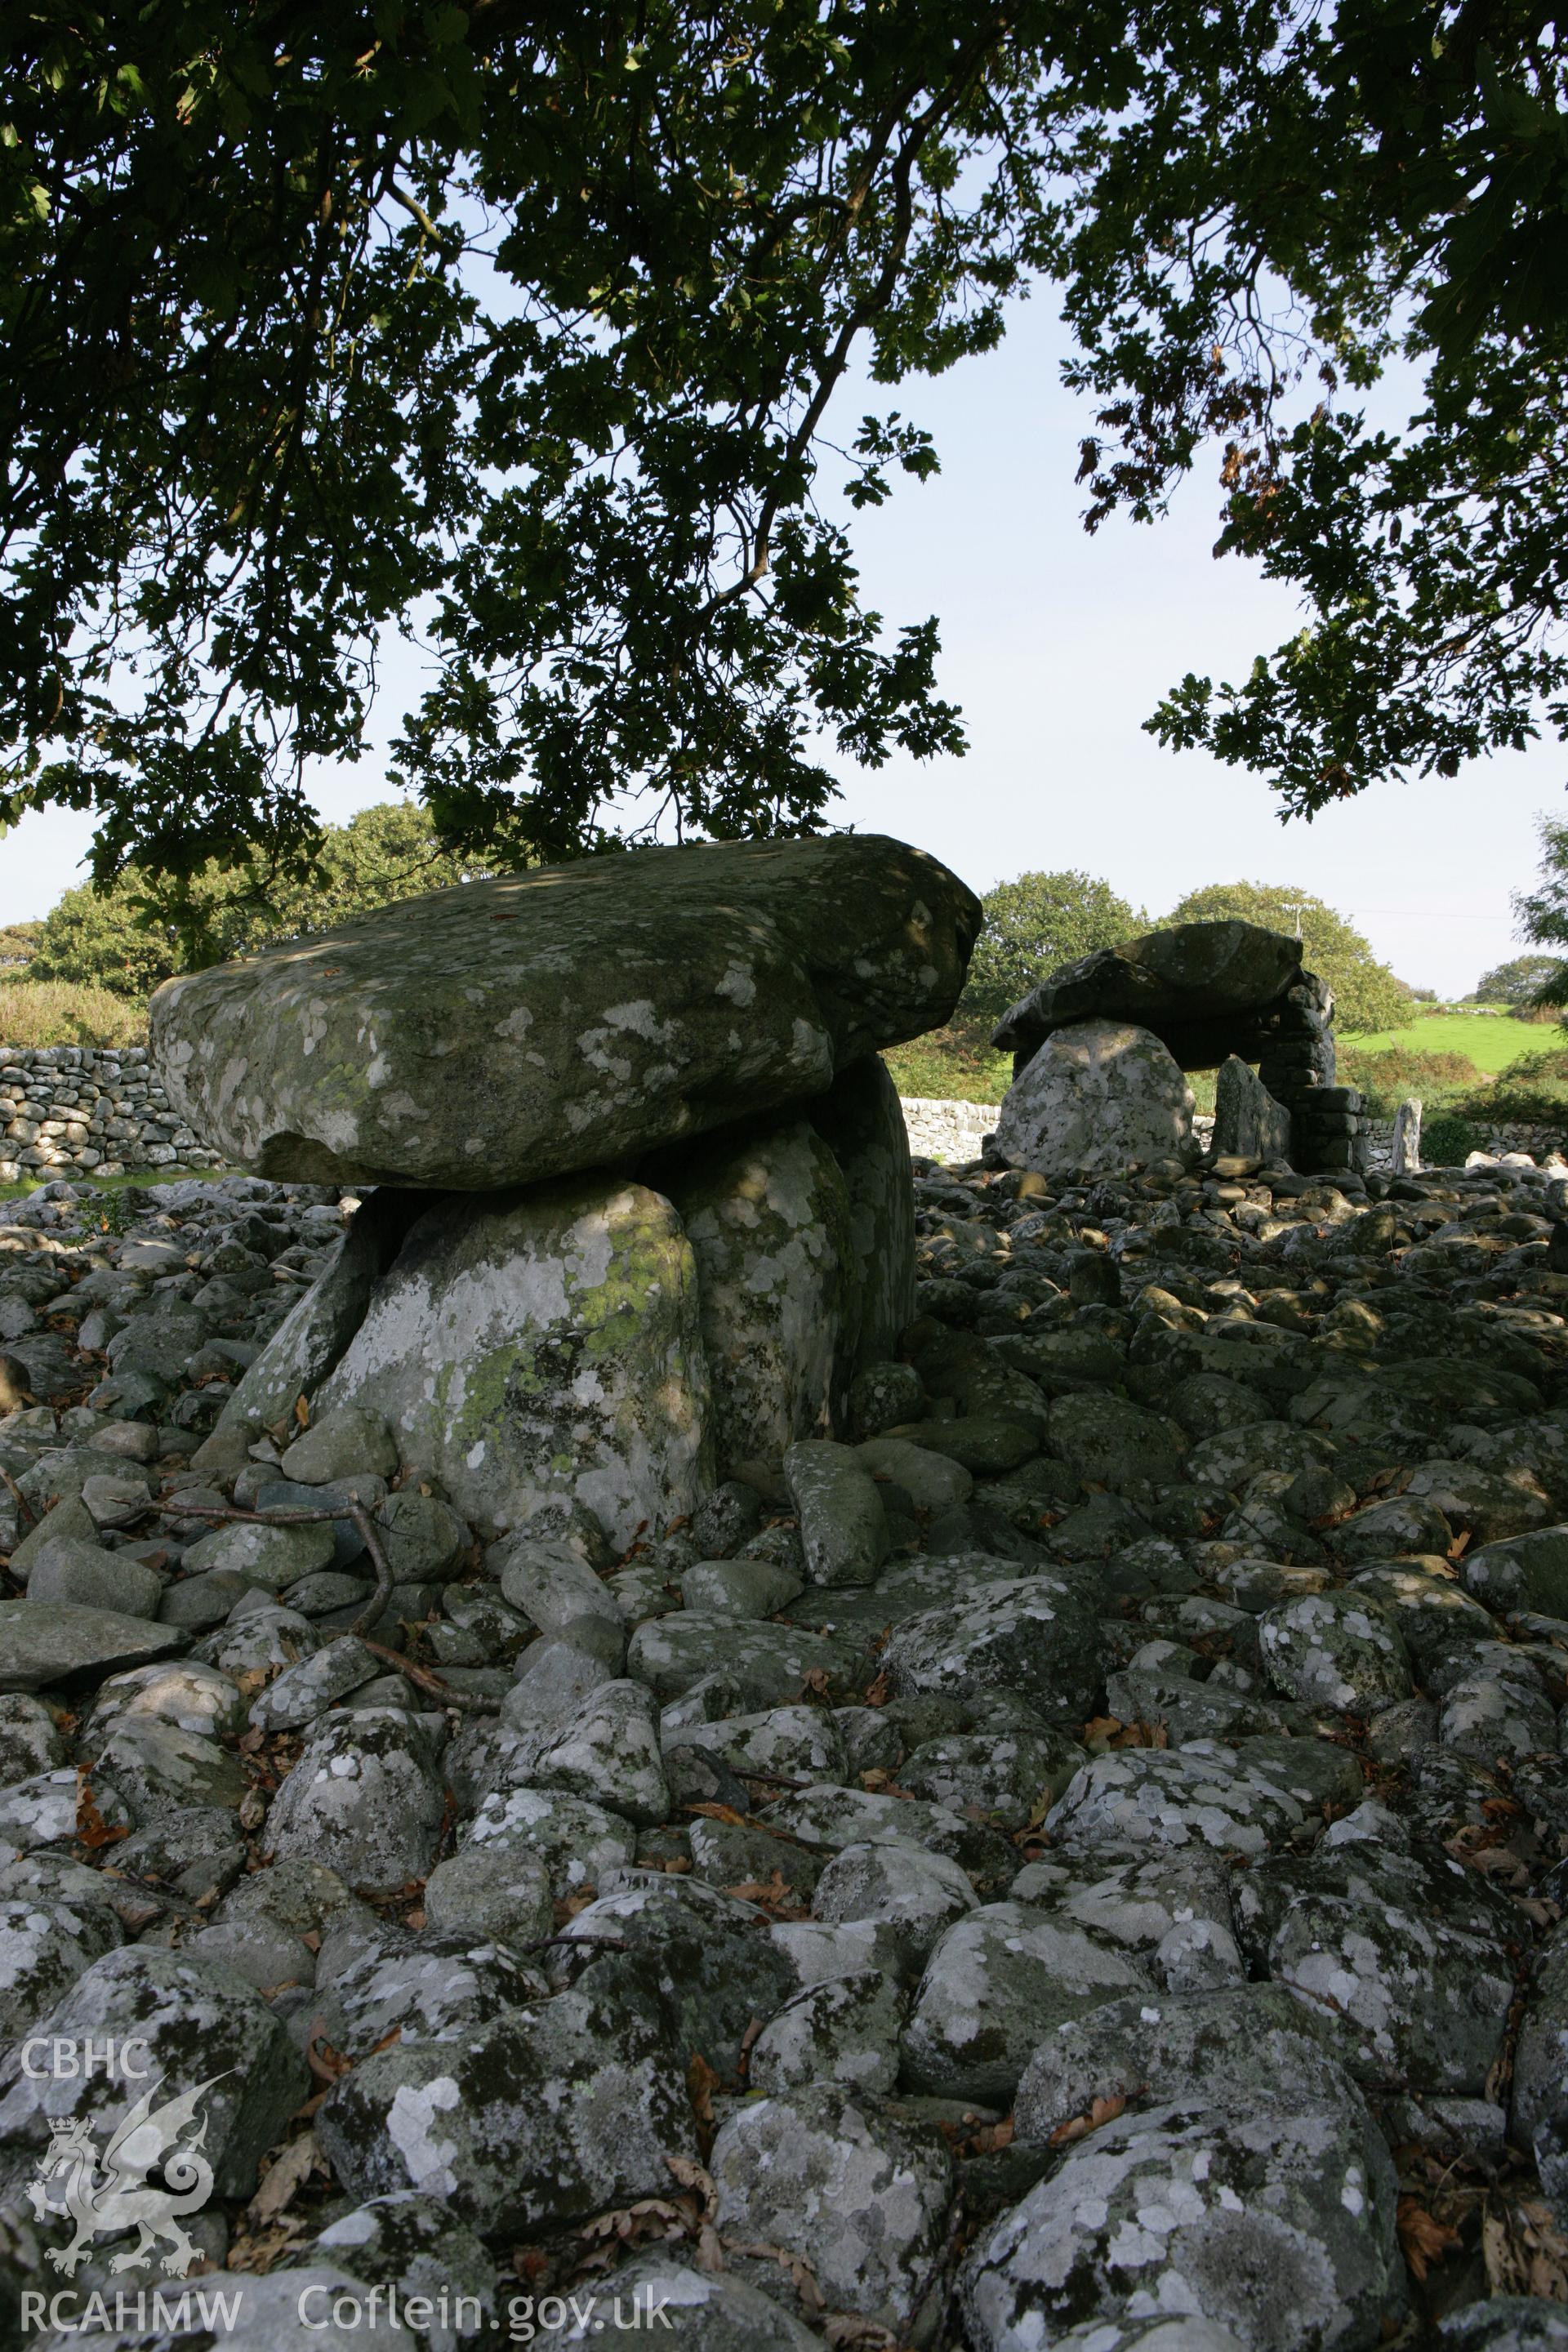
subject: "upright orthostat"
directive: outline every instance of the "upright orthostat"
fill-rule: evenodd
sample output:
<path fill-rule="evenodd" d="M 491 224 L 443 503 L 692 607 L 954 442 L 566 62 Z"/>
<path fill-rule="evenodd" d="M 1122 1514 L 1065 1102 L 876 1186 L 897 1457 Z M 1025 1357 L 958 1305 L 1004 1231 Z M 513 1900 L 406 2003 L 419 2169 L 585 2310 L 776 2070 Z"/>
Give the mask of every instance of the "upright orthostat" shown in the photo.
<path fill-rule="evenodd" d="M 944 1022 L 956 1001 L 982 912 L 974 894 L 934 858 L 884 835 L 841 835 L 616 853 L 437 893 L 164 983 L 151 1006 L 152 1051 L 177 1112 L 234 1163 L 269 1177 L 486 1191 L 616 1163 L 633 1153 L 821 1095 L 849 1063 Z"/>

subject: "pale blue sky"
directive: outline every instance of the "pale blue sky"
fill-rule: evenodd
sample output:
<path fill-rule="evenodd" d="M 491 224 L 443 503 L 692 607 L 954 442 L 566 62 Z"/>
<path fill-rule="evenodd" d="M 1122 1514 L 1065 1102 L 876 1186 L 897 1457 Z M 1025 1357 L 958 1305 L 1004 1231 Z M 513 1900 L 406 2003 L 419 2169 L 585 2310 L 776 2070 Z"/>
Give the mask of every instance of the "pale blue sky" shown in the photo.
<path fill-rule="evenodd" d="M 1021 306 L 1003 348 L 938 380 L 899 388 L 898 404 L 934 432 L 943 472 L 928 485 L 900 487 L 889 507 L 853 520 L 867 596 L 892 624 L 940 614 L 942 691 L 963 705 L 972 744 L 967 759 L 846 771 L 840 821 L 902 835 L 944 858 L 979 890 L 1028 867 L 1086 867 L 1155 914 L 1196 885 L 1239 878 L 1299 885 L 1342 910 L 1408 982 L 1463 993 L 1485 967 L 1517 950 L 1509 895 L 1534 875 L 1536 813 L 1563 814 L 1568 750 L 1552 741 L 1476 765 L 1455 781 L 1380 787 L 1307 824 L 1280 825 L 1265 783 L 1199 755 L 1164 752 L 1140 726 L 1164 690 L 1189 669 L 1231 678 L 1297 625 L 1293 599 L 1235 560 L 1212 561 L 1218 504 L 1211 470 L 1184 487 L 1171 519 L 1149 530 L 1117 522 L 1087 538 L 1073 476 L 1088 411 L 1059 387 L 1060 330 L 1048 299 Z M 26 819 L 0 846 L 0 921 L 37 916 L 76 879 L 90 828 L 86 818 L 56 812 Z M 370 757 L 321 781 L 321 807 L 336 821 L 387 793 L 377 760 Z M 418 677 L 415 658 L 398 647 L 387 662 L 382 740 Z M 832 422 L 847 440 L 859 414 L 854 402 Z"/>

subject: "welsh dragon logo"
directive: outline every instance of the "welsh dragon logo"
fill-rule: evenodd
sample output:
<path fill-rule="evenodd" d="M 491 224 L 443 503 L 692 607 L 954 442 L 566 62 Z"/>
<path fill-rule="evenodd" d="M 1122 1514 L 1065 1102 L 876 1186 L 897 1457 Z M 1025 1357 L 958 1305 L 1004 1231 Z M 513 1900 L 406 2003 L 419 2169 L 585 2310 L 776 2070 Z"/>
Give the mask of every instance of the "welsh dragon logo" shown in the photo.
<path fill-rule="evenodd" d="M 149 2263 L 161 2239 L 172 2248 L 159 2265 L 165 2273 L 183 2278 L 199 2252 L 179 2219 L 200 2210 L 213 2190 L 214 2176 L 204 2148 L 207 2120 L 197 2113 L 198 2104 L 220 2075 L 153 2108 L 162 2077 L 136 2103 L 113 2132 L 100 2159 L 91 2126 L 80 2118 L 57 2119 L 27 2197 L 40 2223 L 49 2216 L 70 2219 L 76 2230 L 69 2246 L 47 2249 L 48 2262 L 68 2276 L 74 2274 L 95 2238 L 137 2230 L 137 2244 L 111 2259 L 110 2270 L 117 2273 Z M 149 2175 L 160 2171 L 167 2188 L 149 2186 Z M 51 2198 L 49 2187 L 61 2181 L 63 2193 Z"/>

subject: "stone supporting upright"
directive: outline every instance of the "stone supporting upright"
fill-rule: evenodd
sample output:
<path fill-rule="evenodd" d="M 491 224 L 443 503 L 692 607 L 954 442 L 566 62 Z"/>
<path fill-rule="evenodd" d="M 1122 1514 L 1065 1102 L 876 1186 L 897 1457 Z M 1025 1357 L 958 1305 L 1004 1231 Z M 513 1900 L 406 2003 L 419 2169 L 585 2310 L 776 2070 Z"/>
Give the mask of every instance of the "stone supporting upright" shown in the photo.
<path fill-rule="evenodd" d="M 1392 1171 L 1394 1175 L 1415 1175 L 1421 1171 L 1420 1140 L 1423 1109 L 1422 1102 L 1416 1098 L 1407 1098 L 1397 1107 L 1394 1129 Z"/>

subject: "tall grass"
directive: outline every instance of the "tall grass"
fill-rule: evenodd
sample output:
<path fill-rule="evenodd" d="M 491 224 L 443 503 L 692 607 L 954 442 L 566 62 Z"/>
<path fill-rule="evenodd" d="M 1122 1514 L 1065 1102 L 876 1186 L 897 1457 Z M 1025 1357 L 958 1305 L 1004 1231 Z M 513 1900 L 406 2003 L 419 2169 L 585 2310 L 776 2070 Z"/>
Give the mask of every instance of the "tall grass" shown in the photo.
<path fill-rule="evenodd" d="M 1450 1102 L 1485 1084 L 1484 1074 L 1466 1054 L 1457 1051 L 1424 1051 L 1402 1043 L 1373 1050 L 1341 1045 L 1336 1057 L 1339 1082 L 1357 1087 L 1366 1097 L 1372 1117 L 1391 1118 L 1400 1101 L 1414 1095 L 1429 1106 Z"/>
<path fill-rule="evenodd" d="M 886 1049 L 883 1055 L 901 1097 L 964 1100 L 985 1104 L 999 1104 L 1012 1080 L 1012 1055 L 992 1051 L 983 1033 L 967 1033 L 952 1027 L 932 1032 L 902 1045 Z"/>
<path fill-rule="evenodd" d="M 145 1003 L 121 997 L 97 986 L 61 982 L 0 979 L 0 1045 L 24 1049 L 67 1045 L 121 1046 L 144 1042 L 148 1027 Z"/>
<path fill-rule="evenodd" d="M 1499 1123 L 1563 1128 L 1568 1125 L 1568 1044 L 1560 1044 L 1516 1058 L 1489 1086 L 1466 1097 L 1458 1107 L 1466 1115 Z"/>

